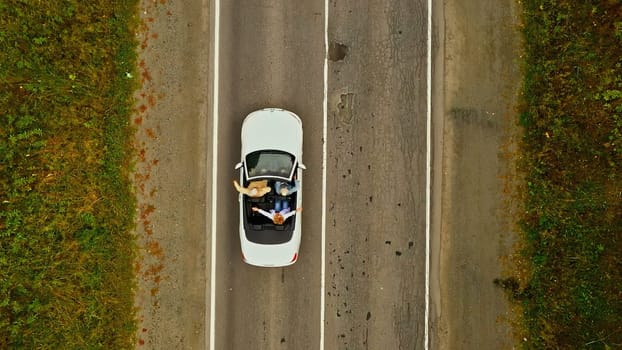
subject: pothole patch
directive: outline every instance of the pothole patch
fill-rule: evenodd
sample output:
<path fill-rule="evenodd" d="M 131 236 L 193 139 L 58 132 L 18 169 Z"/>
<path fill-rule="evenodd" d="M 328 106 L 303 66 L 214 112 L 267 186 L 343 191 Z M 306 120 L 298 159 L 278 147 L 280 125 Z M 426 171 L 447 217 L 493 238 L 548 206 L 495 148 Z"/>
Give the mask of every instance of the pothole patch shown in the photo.
<path fill-rule="evenodd" d="M 328 52 L 329 60 L 335 62 L 344 60 L 347 54 L 349 49 L 347 45 L 337 42 L 331 42 Z"/>
<path fill-rule="evenodd" d="M 344 124 L 348 125 L 352 123 L 353 113 L 354 99 L 355 95 L 352 93 L 344 93 L 340 95 L 340 100 L 337 105 L 337 115 L 339 120 Z"/>

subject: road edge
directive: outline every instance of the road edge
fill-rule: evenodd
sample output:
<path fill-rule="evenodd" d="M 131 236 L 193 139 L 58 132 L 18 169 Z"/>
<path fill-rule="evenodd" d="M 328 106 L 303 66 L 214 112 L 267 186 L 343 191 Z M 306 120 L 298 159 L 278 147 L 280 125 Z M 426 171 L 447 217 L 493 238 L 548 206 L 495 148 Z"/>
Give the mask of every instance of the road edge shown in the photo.
<path fill-rule="evenodd" d="M 445 82 L 444 77 L 444 57 L 445 51 L 444 30 L 445 26 L 444 19 L 444 2 L 433 2 L 432 17 L 432 102 L 432 163 L 431 192 L 430 239 L 430 254 L 429 258 L 430 264 L 430 340 L 430 348 L 441 348 L 439 333 L 441 311 L 440 292 L 440 242 L 442 210 L 443 151 L 444 119 L 445 110 L 444 101 Z"/>

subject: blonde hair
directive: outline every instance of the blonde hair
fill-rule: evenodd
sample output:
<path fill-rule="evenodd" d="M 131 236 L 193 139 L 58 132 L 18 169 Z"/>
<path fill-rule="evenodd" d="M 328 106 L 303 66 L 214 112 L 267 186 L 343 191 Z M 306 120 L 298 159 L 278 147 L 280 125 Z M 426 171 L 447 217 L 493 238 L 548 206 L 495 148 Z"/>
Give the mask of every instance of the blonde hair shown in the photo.
<path fill-rule="evenodd" d="M 282 225 L 283 224 L 285 220 L 283 215 L 277 212 L 273 216 L 273 222 L 278 225 Z"/>

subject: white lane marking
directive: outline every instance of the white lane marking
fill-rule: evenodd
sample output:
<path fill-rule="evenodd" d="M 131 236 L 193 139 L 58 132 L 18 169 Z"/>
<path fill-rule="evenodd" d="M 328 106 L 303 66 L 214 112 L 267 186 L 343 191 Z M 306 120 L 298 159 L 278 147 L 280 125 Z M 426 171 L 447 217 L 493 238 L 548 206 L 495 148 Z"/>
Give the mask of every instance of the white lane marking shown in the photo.
<path fill-rule="evenodd" d="M 325 271 L 326 267 L 325 263 L 326 245 L 326 184 L 327 162 L 327 119 L 328 77 L 328 18 L 329 0 L 325 0 L 324 5 L 325 16 L 324 17 L 324 38 L 325 52 L 323 72 L 324 85 L 323 98 L 323 123 L 322 146 L 322 204 L 321 239 L 321 269 L 320 302 L 320 350 L 324 350 L 324 335 L 325 313 Z"/>
<path fill-rule="evenodd" d="M 428 0 L 428 9 L 427 13 L 428 17 L 427 28 L 427 73 L 426 82 L 427 86 L 426 127 L 426 251 L 425 274 L 425 313 L 424 348 L 429 350 L 429 321 L 430 277 L 430 229 L 431 181 L 431 99 L 432 61 L 432 0 Z"/>
<path fill-rule="evenodd" d="M 212 114 L 213 120 L 212 141 L 212 187 L 211 192 L 212 196 L 211 207 L 211 261 L 210 284 L 210 290 L 209 349 L 215 350 L 215 317 L 216 295 L 216 262 L 217 210 L 217 201 L 218 149 L 218 128 L 219 98 L 219 39 L 220 7 L 220 0 L 214 0 L 214 55 L 213 78 L 213 110 Z"/>

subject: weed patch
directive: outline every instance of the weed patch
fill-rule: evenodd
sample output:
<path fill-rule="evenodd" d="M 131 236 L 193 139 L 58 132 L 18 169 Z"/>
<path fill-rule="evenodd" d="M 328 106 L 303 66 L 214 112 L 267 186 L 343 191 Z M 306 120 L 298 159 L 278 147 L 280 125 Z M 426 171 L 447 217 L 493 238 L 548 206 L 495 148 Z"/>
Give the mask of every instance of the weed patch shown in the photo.
<path fill-rule="evenodd" d="M 0 155 L 0 348 L 126 349 L 134 347 L 135 324 L 133 306 L 135 242 L 132 233 L 135 202 L 129 178 L 131 165 L 133 132 L 129 122 L 133 104 L 132 95 L 137 87 L 135 72 L 137 43 L 134 34 L 138 26 L 137 0 L 106 1 L 102 0 L 85 1 L 69 0 L 56 1 L 0 0 Z"/>
<path fill-rule="evenodd" d="M 622 5 L 619 1 L 523 0 L 522 4 L 525 71 L 519 120 L 525 132 L 521 147 L 523 171 L 526 175 L 525 211 L 521 221 L 523 244 L 521 254 L 530 267 L 529 277 L 519 280 L 513 277 L 495 282 L 510 291 L 513 299 L 522 306 L 526 339 L 523 344 L 524 349 L 608 349 L 622 346 L 622 205 Z"/>

